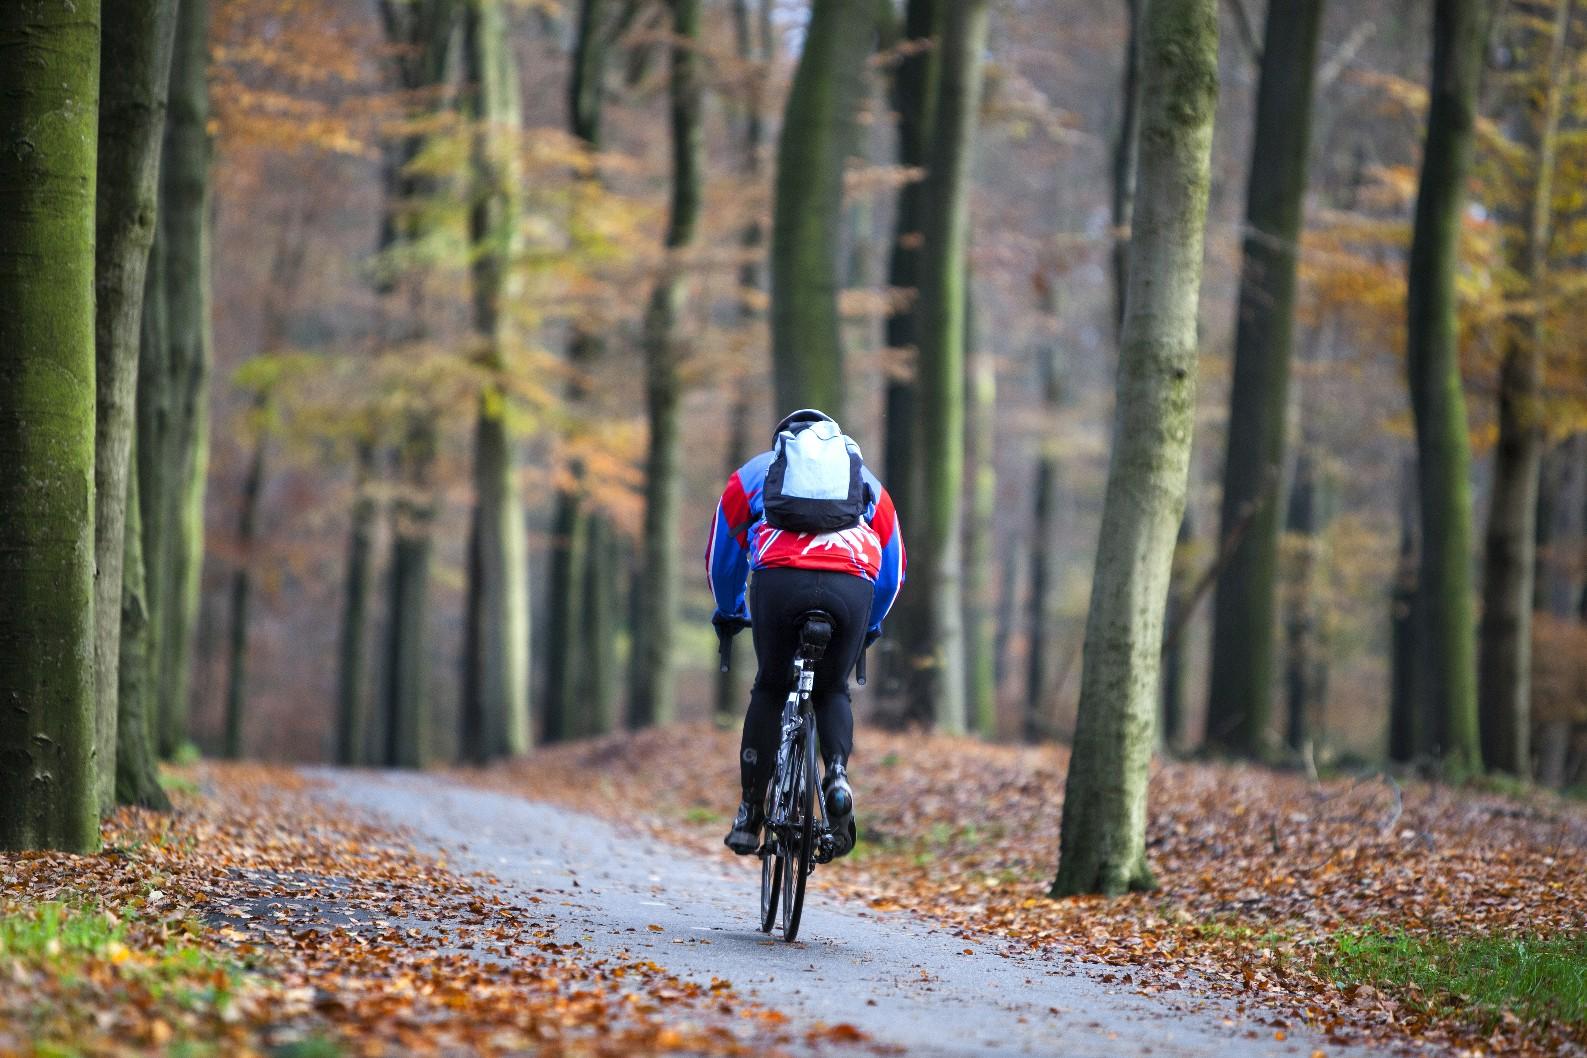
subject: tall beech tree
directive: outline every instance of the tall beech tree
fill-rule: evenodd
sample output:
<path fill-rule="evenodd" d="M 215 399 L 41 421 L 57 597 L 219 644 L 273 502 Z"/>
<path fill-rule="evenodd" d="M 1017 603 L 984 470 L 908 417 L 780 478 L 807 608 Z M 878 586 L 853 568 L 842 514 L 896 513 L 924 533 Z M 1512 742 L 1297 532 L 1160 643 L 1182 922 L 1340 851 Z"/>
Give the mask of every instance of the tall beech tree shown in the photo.
<path fill-rule="evenodd" d="M 465 94 L 473 121 L 469 193 L 473 324 L 478 347 L 477 364 L 483 376 L 474 435 L 473 472 L 475 500 L 470 530 L 465 608 L 462 752 L 477 762 L 526 752 L 530 742 L 528 565 L 524 514 L 520 500 L 505 378 L 513 345 L 510 306 L 521 285 L 514 278 L 521 249 L 521 166 L 518 161 L 521 108 L 517 68 L 507 36 L 503 0 L 470 0 L 464 19 L 463 43 Z"/>
<path fill-rule="evenodd" d="M 136 400 L 138 469 L 149 619 L 150 686 L 160 712 L 158 748 L 163 756 L 173 755 L 187 740 L 188 686 L 203 553 L 203 502 L 208 466 L 208 385 L 211 359 L 210 194 L 212 150 L 209 127 L 208 44 L 209 0 L 179 0 L 171 63 L 166 120 L 160 158 L 157 229 L 146 278 Z"/>
<path fill-rule="evenodd" d="M 1120 90 L 1121 114 L 1113 149 L 1111 217 L 1114 230 L 1111 264 L 1116 325 L 1122 328 L 1127 279 L 1129 233 L 1133 218 L 1138 158 L 1139 83 L 1140 77 L 1140 21 L 1142 7 L 1147 0 L 1124 0 L 1126 27 L 1126 46 Z"/>
<path fill-rule="evenodd" d="M 1483 763 L 1488 767 L 1522 777 L 1530 775 L 1532 617 L 1540 471 L 1544 441 L 1541 392 L 1543 334 L 1539 313 L 1517 314 L 1506 331 L 1498 404 L 1499 427 L 1484 553 L 1483 604 L 1479 638 L 1479 716 Z M 1565 61 L 1573 0 L 1556 0 L 1545 40 L 1521 53 L 1540 53 L 1535 77 L 1526 77 L 1524 98 L 1515 104 L 1520 145 L 1527 149 L 1532 163 L 1524 170 L 1522 236 L 1509 238 L 1510 265 L 1529 291 L 1539 291 L 1546 278 L 1553 220 L 1556 155 L 1566 87 Z M 1535 4 L 1517 5 L 1517 14 L 1536 19 Z"/>
<path fill-rule="evenodd" d="M 1058 415 L 1063 405 L 1063 377 L 1057 338 L 1044 342 L 1037 354 L 1037 369 L 1044 426 L 1035 460 L 1032 512 L 1032 532 L 1029 545 L 1028 645 L 1021 736 L 1026 743 L 1035 743 L 1045 737 L 1047 724 L 1045 707 L 1052 682 L 1054 589 L 1057 565 L 1054 544 L 1057 527 L 1057 496 L 1061 453 L 1057 430 Z M 1061 314 L 1060 285 L 1039 274 L 1036 285 L 1045 316 L 1055 322 Z"/>
<path fill-rule="evenodd" d="M 1066 781 L 1058 871 L 1050 893 L 1055 897 L 1094 892 L 1113 895 L 1154 885 L 1145 850 L 1147 780 L 1157 706 L 1162 624 L 1175 538 L 1185 507 L 1197 366 L 1197 310 L 1210 173 L 1210 152 L 1218 86 L 1217 0 L 1152 0 L 1143 15 L 1139 169 L 1110 461 L 1087 625 L 1074 752 Z"/>
<path fill-rule="evenodd" d="M 1313 85 L 1323 0 L 1295 0 L 1269 3 L 1252 143 L 1232 385 L 1230 397 L 1219 537 L 1233 546 L 1216 584 L 1207 742 L 1241 753 L 1257 754 L 1264 748 L 1270 719 L 1275 667 L 1275 574 L 1282 521 L 1274 485 L 1285 464 L 1297 257 L 1307 179 Z"/>
<path fill-rule="evenodd" d="M 680 346 L 677 331 L 688 295 L 682 257 L 695 240 L 701 204 L 704 158 L 702 100 L 699 53 L 700 0 L 671 0 L 673 36 L 669 84 L 672 171 L 670 207 L 665 242 L 667 257 L 652 292 L 644 320 L 647 407 L 650 433 L 646 466 L 644 537 L 634 633 L 636 646 L 628 723 L 635 728 L 671 721 L 675 703 L 674 631 L 678 620 L 678 541 L 682 483 Z"/>
<path fill-rule="evenodd" d="M 909 361 L 888 377 L 885 392 L 885 460 L 886 480 L 902 525 L 913 525 L 911 504 L 918 493 L 916 439 L 916 384 L 914 354 L 918 351 L 919 269 L 924 213 L 924 177 L 936 104 L 944 0 L 907 0 L 899 58 L 892 82 L 892 100 L 897 122 L 897 165 L 918 175 L 898 189 L 895 211 L 895 229 L 889 257 L 888 286 L 902 295 L 889 311 L 885 326 L 885 340 L 890 349 L 907 351 Z"/>
<path fill-rule="evenodd" d="M 802 407 L 817 407 L 841 419 L 845 391 L 838 293 L 842 286 L 843 194 L 846 162 L 856 142 L 858 106 L 863 92 L 866 59 L 871 51 L 877 23 L 877 5 L 853 0 L 813 0 L 799 61 L 785 107 L 778 147 L 771 253 L 771 329 L 776 403 L 780 414 Z"/>
<path fill-rule="evenodd" d="M 981 98 L 989 7 L 987 0 L 965 0 L 950 6 L 943 25 L 941 66 L 926 182 L 920 278 L 918 415 L 932 426 L 921 438 L 921 489 L 912 544 L 912 591 L 918 596 L 920 619 L 904 630 L 915 689 L 911 695 L 922 715 L 942 731 L 957 732 L 967 729 L 964 672 L 965 654 L 961 587 L 965 420 L 965 332 L 970 179 Z"/>
<path fill-rule="evenodd" d="M 419 767 L 428 756 L 428 652 L 429 586 L 433 556 L 433 525 L 436 517 L 433 476 L 439 430 L 427 395 L 408 393 L 395 454 L 398 485 L 391 507 L 392 553 L 388 578 L 388 604 L 383 683 L 384 762 L 390 766 Z M 388 42 L 393 45 L 396 80 L 401 89 L 431 109 L 445 105 L 442 93 L 459 14 L 457 0 L 382 0 L 380 9 Z M 417 204 L 433 189 L 433 179 L 413 169 L 426 140 L 421 129 L 411 128 L 387 147 L 384 165 L 386 208 L 379 248 L 385 253 L 422 238 L 426 219 Z M 411 274 L 401 277 L 410 295 L 400 338 L 417 341 L 426 335 L 424 276 Z"/>
<path fill-rule="evenodd" d="M 353 498 L 351 509 L 338 636 L 337 671 L 337 719 L 335 731 L 335 759 L 338 764 L 350 766 L 365 763 L 368 716 L 366 700 L 366 641 L 376 502 L 371 490 L 374 467 L 374 445 L 366 433 L 355 440 Z"/>
<path fill-rule="evenodd" d="M 96 750 L 100 805 L 106 811 L 115 803 L 120 774 L 118 731 L 123 664 L 145 664 L 142 646 L 123 657 L 120 642 L 123 628 L 124 562 L 130 552 L 142 563 L 141 541 L 133 549 L 127 536 L 141 534 L 141 524 L 128 518 L 129 497 L 134 495 L 131 453 L 134 433 L 140 333 L 146 271 L 155 228 L 160 147 L 162 143 L 177 0 L 128 0 L 103 9 L 101 48 L 115 57 L 114 71 L 101 70 L 97 166 L 95 269 L 96 416 L 95 443 L 95 618 Z M 129 723 L 143 722 L 145 702 L 129 703 Z M 149 762 L 130 762 L 129 777 L 148 774 Z M 137 738 L 128 749 L 146 751 L 147 739 Z M 145 579 L 141 568 L 128 574 L 138 586 Z"/>
<path fill-rule="evenodd" d="M 166 811 L 172 806 L 160 783 L 157 766 L 158 709 L 150 697 L 148 657 L 148 617 L 142 552 L 141 509 L 138 474 L 127 474 L 126 529 L 124 535 L 123 590 L 118 607 L 122 625 L 118 646 L 120 661 L 118 669 L 117 748 L 115 767 L 115 796 L 118 803 Z"/>
<path fill-rule="evenodd" d="M 0 7 L 0 191 L 0 428 L 0 673 L 0 849 L 53 848 L 82 852 L 98 849 L 100 800 L 95 765 L 94 483 L 95 475 L 95 204 L 101 13 L 96 0 L 67 5 L 45 0 L 15 0 Z"/>
<path fill-rule="evenodd" d="M 544 655 L 546 667 L 543 737 L 549 743 L 577 735 L 604 733 L 610 726 L 613 684 L 608 674 L 616 670 L 616 617 L 603 603 L 606 582 L 616 583 L 619 571 L 607 562 L 615 536 L 607 518 L 590 504 L 583 460 L 570 460 L 567 482 L 557 488 L 549 557 L 550 593 Z M 568 89 L 569 132 L 584 146 L 591 171 L 586 180 L 599 184 L 598 166 L 613 5 L 606 0 L 580 0 Z M 586 428 L 586 418 L 596 413 L 588 374 L 600 360 L 604 344 L 598 329 L 586 320 L 574 319 L 567 345 L 567 360 L 573 374 L 564 394 L 568 405 L 567 439 L 575 442 Z"/>
<path fill-rule="evenodd" d="M 1407 371 L 1415 429 L 1421 542 L 1416 634 L 1417 686 L 1432 716 L 1425 746 L 1459 769 L 1478 768 L 1481 762 L 1478 731 L 1471 539 L 1472 514 L 1468 426 L 1458 352 L 1456 281 L 1459 239 L 1473 146 L 1475 113 L 1491 10 L 1490 0 L 1435 0 L 1427 125 L 1407 275 Z"/>

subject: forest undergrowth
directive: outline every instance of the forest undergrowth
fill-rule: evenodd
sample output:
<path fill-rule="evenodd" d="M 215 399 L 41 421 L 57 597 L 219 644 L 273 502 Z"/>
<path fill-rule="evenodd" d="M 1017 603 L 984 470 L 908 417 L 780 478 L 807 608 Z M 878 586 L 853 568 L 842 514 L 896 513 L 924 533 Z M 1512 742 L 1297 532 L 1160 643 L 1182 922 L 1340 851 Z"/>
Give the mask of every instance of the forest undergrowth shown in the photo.
<path fill-rule="evenodd" d="M 679 980 L 651 961 L 596 958 L 555 934 L 558 903 L 532 895 L 522 907 L 507 902 L 391 833 L 338 816 L 307 795 L 306 780 L 288 769 L 205 765 L 178 775 L 172 817 L 122 808 L 107 823 L 100 854 L 25 853 L 0 855 L 0 1056 L 154 1055 L 301 1058 L 348 1056 L 527 1053 L 595 1058 L 682 1052 L 701 1055 L 785 1054 L 830 1040 L 795 1037 L 780 1014 L 741 1002 L 726 980 L 705 985 Z"/>
<path fill-rule="evenodd" d="M 853 857 L 816 875 L 818 885 L 883 910 L 916 912 L 960 932 L 967 943 L 1046 951 L 1106 965 L 1103 981 L 1144 994 L 1208 990 L 1232 998 L 1251 1019 L 1281 1038 L 1296 1025 L 1312 1026 L 1334 1042 L 1415 1043 L 1476 1054 L 1587 1054 L 1587 805 L 1544 794 L 1518 796 L 1365 774 L 1318 781 L 1248 765 L 1158 760 L 1152 774 L 1148 851 L 1160 888 L 1116 900 L 1046 898 L 1056 861 L 1066 748 L 991 746 L 967 738 L 860 731 L 854 769 L 861 838 Z M 552 748 L 519 762 L 467 774 L 470 780 L 628 820 L 716 856 L 736 798 L 738 733 L 697 724 Z"/>

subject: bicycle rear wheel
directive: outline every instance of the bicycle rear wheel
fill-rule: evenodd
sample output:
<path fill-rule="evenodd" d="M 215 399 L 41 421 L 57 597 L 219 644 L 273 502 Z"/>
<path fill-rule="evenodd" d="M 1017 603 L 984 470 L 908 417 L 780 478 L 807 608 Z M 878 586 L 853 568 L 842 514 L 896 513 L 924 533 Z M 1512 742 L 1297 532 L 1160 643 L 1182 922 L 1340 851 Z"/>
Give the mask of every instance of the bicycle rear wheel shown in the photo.
<path fill-rule="evenodd" d="M 807 879 L 812 868 L 815 849 L 815 793 L 818 782 L 816 734 L 813 714 L 806 712 L 803 721 L 801 757 L 795 764 L 797 783 L 794 804 L 798 806 L 799 815 L 792 848 L 785 850 L 783 932 L 785 941 L 795 941 L 799 929 Z"/>

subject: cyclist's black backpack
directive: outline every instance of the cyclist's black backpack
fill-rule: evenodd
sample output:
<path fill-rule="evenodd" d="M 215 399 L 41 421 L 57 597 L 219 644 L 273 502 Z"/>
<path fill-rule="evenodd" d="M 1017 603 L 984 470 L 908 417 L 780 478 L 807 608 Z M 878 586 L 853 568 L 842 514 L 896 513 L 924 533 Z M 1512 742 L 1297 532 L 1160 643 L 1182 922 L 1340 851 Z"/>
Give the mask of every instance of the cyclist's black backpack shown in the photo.
<path fill-rule="evenodd" d="M 861 456 L 833 421 L 797 422 L 777 435 L 762 494 L 766 523 L 775 528 L 800 532 L 827 533 L 857 526 L 865 512 L 867 490 L 863 480 Z"/>

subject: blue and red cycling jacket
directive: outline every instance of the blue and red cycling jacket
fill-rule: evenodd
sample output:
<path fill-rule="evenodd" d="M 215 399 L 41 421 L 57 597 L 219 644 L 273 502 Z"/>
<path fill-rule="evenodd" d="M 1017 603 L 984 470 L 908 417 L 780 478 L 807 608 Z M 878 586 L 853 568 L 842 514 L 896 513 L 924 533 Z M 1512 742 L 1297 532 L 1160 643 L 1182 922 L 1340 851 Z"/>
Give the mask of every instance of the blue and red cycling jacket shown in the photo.
<path fill-rule="evenodd" d="M 773 453 L 768 451 L 752 458 L 729 478 L 713 518 L 705 556 L 708 578 L 719 616 L 749 619 L 745 591 L 749 571 L 773 568 L 790 568 L 843 572 L 863 577 L 875 585 L 869 630 L 878 633 L 905 577 L 906 555 L 892 499 L 868 467 L 861 472 L 872 497 L 861 523 L 853 528 L 819 535 L 772 528 L 764 521 L 762 491 Z"/>

